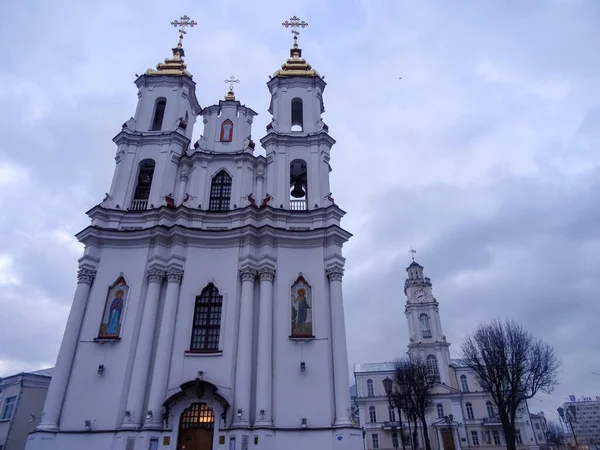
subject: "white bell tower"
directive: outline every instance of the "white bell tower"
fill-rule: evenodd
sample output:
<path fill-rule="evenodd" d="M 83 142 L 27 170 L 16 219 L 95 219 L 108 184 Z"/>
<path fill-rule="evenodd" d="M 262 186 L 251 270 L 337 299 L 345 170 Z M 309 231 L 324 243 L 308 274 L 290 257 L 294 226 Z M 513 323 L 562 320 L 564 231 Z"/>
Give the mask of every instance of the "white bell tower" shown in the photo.
<path fill-rule="evenodd" d="M 422 266 L 414 261 L 406 268 L 407 274 L 404 290 L 406 298 L 405 314 L 407 318 L 409 330 L 409 339 L 408 352 L 411 357 L 417 357 L 426 362 L 431 372 L 440 383 L 450 384 L 448 367 L 450 363 L 450 355 L 449 351 L 450 343 L 446 341 L 446 337 L 443 332 L 439 311 L 439 304 L 432 293 L 432 284 L 430 278 L 424 276 Z"/>

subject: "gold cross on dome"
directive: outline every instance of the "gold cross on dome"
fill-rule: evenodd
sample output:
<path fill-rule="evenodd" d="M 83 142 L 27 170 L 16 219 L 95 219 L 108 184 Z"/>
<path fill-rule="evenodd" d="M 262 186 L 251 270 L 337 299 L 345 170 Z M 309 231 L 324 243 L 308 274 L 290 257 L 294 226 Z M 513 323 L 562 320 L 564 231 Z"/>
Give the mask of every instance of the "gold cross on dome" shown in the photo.
<path fill-rule="evenodd" d="M 179 39 L 179 43 L 181 43 L 184 34 L 186 34 L 185 28 L 188 27 L 192 28 L 193 27 L 198 24 L 193 20 L 191 19 L 186 15 L 185 15 L 179 18 L 179 20 L 175 20 L 171 22 L 171 25 L 175 27 L 180 27 L 178 31 L 179 31 L 180 34 Z"/>
<path fill-rule="evenodd" d="M 224 82 L 230 84 L 229 89 L 231 91 L 233 91 L 234 85 L 234 83 L 239 83 L 240 81 L 239 79 L 235 79 L 234 75 L 233 77 L 232 75 L 229 79 L 225 79 Z"/>
<path fill-rule="evenodd" d="M 299 27 L 300 28 L 304 28 L 309 25 L 308 24 L 302 20 L 302 21 L 294 15 L 293 17 L 286 21 L 281 24 L 286 28 L 292 28 L 291 32 L 296 36 L 300 33 L 293 28 Z"/>

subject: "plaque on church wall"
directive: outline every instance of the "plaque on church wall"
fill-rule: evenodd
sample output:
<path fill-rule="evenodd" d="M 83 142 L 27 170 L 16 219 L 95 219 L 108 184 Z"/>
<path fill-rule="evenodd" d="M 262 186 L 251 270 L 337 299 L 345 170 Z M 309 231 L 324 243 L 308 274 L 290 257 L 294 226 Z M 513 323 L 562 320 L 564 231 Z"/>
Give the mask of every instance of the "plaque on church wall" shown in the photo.
<path fill-rule="evenodd" d="M 124 277 L 120 276 L 109 288 L 107 298 L 104 309 L 101 323 L 98 338 L 103 339 L 115 339 L 120 337 L 122 319 L 129 289 Z"/>
<path fill-rule="evenodd" d="M 292 286 L 291 291 L 292 314 L 291 321 L 291 337 L 305 338 L 313 336 L 312 321 L 312 289 L 301 274 Z"/>

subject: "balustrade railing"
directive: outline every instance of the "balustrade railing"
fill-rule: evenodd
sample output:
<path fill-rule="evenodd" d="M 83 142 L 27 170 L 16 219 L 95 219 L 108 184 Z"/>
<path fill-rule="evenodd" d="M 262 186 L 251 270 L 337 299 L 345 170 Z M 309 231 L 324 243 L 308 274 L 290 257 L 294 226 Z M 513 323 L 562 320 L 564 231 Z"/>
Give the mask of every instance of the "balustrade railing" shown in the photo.
<path fill-rule="evenodd" d="M 146 210 L 148 205 L 148 199 L 145 200 L 133 199 L 130 208 L 130 210 L 135 211 L 139 211 Z"/>
<path fill-rule="evenodd" d="M 290 199 L 290 210 L 295 211 L 307 210 L 307 200 Z"/>

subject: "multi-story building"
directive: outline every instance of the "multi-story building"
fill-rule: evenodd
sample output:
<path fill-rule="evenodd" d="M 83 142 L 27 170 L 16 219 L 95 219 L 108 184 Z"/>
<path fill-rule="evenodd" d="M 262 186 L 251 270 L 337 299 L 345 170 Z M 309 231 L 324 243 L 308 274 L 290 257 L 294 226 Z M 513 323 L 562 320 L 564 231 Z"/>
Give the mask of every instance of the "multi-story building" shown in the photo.
<path fill-rule="evenodd" d="M 32 372 L 25 372 L 13 375 L 0 379 L 0 450 L 23 450 L 26 442 L 28 433 L 32 432 L 39 422 L 52 374 L 53 369 L 45 369 Z"/>
<path fill-rule="evenodd" d="M 581 445 L 595 445 L 600 444 L 600 399 L 594 400 L 590 397 L 583 397 L 575 401 L 570 401 L 563 404 L 563 408 L 566 414 L 568 413 L 571 417 L 571 422 L 577 443 Z M 566 434 L 570 443 L 574 443 L 574 438 L 568 425 L 569 430 Z M 575 412 L 574 416 L 570 412 L 574 406 Z"/>
<path fill-rule="evenodd" d="M 424 359 L 438 382 L 433 390 L 432 405 L 427 414 L 428 434 L 433 448 L 448 450 L 482 448 L 488 450 L 505 448 L 505 439 L 497 412 L 490 395 L 482 390 L 473 371 L 460 359 L 450 359 L 450 345 L 443 332 L 438 300 L 433 296 L 431 280 L 423 275 L 423 267 L 413 261 L 407 269 L 408 276 L 405 283 L 406 306 L 405 310 L 409 331 L 408 355 Z M 382 381 L 387 377 L 394 379 L 394 362 L 356 364 L 354 370 L 357 392 L 355 403 L 357 407 L 360 425 L 364 429 L 365 449 L 389 449 L 402 447 L 401 437 L 404 436 L 406 447 L 410 449 L 411 434 L 404 416 L 400 417 L 397 410 L 390 406 Z M 528 413 L 526 406 L 519 411 L 516 432 L 516 441 L 518 449 L 539 449 Z M 416 448 L 424 448 L 423 431 L 419 425 Z"/>
<path fill-rule="evenodd" d="M 536 413 L 538 414 L 530 413 L 529 415 L 530 419 L 533 429 L 534 433 L 534 437 L 540 447 L 540 450 L 547 450 L 549 446 L 548 446 L 546 433 L 547 431 L 547 421 L 543 412 Z"/>

